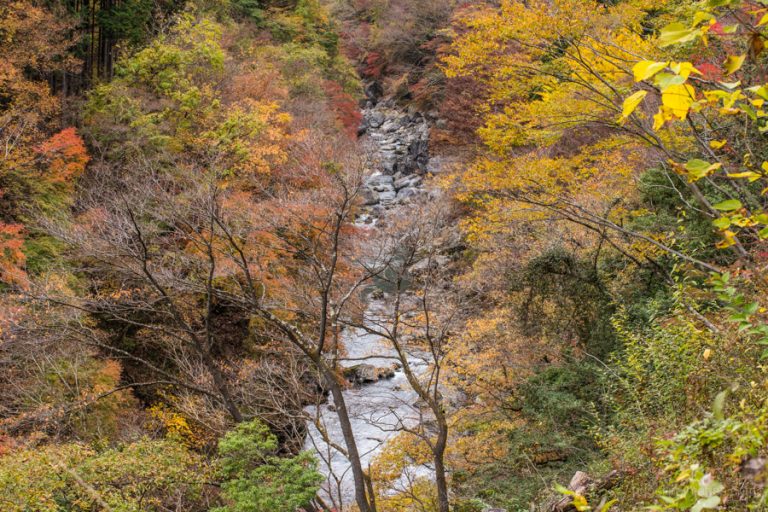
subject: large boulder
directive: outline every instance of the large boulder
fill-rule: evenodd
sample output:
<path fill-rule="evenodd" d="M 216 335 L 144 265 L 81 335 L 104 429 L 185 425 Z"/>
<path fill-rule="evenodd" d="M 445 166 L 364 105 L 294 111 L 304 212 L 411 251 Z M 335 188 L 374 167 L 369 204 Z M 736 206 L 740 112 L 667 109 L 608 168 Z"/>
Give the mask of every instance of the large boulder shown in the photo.
<path fill-rule="evenodd" d="M 397 193 L 393 190 L 388 190 L 390 191 L 384 191 L 380 193 L 379 194 L 379 200 L 383 203 L 390 202 L 394 201 L 397 197 Z"/>
<path fill-rule="evenodd" d="M 371 128 L 379 128 L 384 123 L 385 119 L 384 114 L 378 111 L 374 111 L 367 117 L 366 122 L 367 126 Z"/>
<path fill-rule="evenodd" d="M 399 190 L 406 187 L 417 187 L 423 180 L 422 176 L 416 175 L 406 175 L 394 181 L 393 185 L 396 190 Z"/>
<path fill-rule="evenodd" d="M 377 367 L 368 363 L 363 363 L 343 369 L 343 377 L 348 381 L 355 384 L 367 384 L 376 382 L 380 380 L 390 379 L 394 377 L 395 373 L 395 366 L 385 367 Z"/>
<path fill-rule="evenodd" d="M 384 93 L 384 90 L 382 86 L 379 82 L 374 80 L 364 85 L 364 93 L 367 99 L 368 99 L 375 105 Z"/>

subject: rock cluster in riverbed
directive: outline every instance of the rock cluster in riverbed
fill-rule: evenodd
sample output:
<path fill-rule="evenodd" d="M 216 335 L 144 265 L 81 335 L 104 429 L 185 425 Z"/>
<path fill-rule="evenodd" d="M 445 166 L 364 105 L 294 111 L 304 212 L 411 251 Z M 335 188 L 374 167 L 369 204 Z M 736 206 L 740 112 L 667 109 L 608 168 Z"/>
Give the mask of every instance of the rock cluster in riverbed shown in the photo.
<path fill-rule="evenodd" d="M 376 171 L 367 179 L 364 194 L 364 205 L 369 207 L 373 217 L 378 217 L 382 211 L 399 203 L 407 202 L 422 192 L 421 184 L 429 162 L 429 124 L 421 113 L 408 113 L 396 108 L 390 99 L 364 109 L 361 132 L 366 134 L 372 151 Z"/>

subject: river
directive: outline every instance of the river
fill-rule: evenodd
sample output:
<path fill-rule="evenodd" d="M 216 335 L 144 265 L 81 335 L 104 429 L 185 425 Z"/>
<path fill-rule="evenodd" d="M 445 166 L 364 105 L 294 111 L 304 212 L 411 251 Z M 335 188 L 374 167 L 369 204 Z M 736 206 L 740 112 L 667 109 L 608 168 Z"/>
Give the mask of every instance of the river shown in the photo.
<path fill-rule="evenodd" d="M 405 208 L 423 194 L 422 181 L 428 162 L 428 123 L 419 113 L 406 113 L 387 102 L 375 106 L 369 105 L 363 112 L 364 142 L 372 146 L 375 162 L 374 171 L 367 179 L 364 213 L 359 216 L 356 223 L 361 229 L 376 229 L 376 221 L 391 211 Z M 355 385 L 344 391 L 344 398 L 349 412 L 362 462 L 366 468 L 381 451 L 385 443 L 394 436 L 405 426 L 412 426 L 419 421 L 419 411 L 415 404 L 417 396 L 410 388 L 402 369 L 397 369 L 391 378 Z M 309 422 L 305 449 L 315 452 L 320 462 L 320 470 L 327 478 L 320 493 L 323 500 L 336 508 L 344 509 L 354 501 L 354 487 L 348 459 L 324 441 L 314 424 Z M 362 362 L 377 367 L 392 367 L 395 351 L 384 341 L 362 330 L 347 329 L 342 338 L 348 360 L 340 362 L 343 367 L 352 367 Z M 311 415 L 317 414 L 332 443 L 344 447 L 344 441 L 332 398 L 327 403 L 307 410 Z M 373 299 L 368 303 L 366 317 L 371 321 L 385 313 L 387 305 L 385 299 Z M 426 364 L 412 355 L 408 360 L 415 369 Z M 411 472 L 424 475 L 426 468 L 410 468 Z"/>

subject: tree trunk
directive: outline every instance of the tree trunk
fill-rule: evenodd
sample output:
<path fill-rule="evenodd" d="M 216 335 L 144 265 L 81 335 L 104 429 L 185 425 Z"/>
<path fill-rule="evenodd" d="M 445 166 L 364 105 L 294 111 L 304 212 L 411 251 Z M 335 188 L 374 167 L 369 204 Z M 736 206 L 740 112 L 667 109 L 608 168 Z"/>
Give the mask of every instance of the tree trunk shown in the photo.
<path fill-rule="evenodd" d="M 449 512 L 449 502 L 448 487 L 444 459 L 445 451 L 447 446 L 448 428 L 444 418 L 438 418 L 438 435 L 433 450 L 433 456 L 435 468 L 435 476 L 438 499 L 438 512 Z"/>
<path fill-rule="evenodd" d="M 214 384 L 226 408 L 236 423 L 241 423 L 244 419 L 240 411 L 230 393 L 225 378 L 213 358 L 205 347 L 200 346 L 199 342 L 196 342 L 196 347 L 201 356 L 206 367 L 214 382 Z"/>
<path fill-rule="evenodd" d="M 329 370 L 325 370 L 326 378 L 329 387 L 333 396 L 335 406 L 347 450 L 347 454 L 351 465 L 355 488 L 355 499 L 360 512 L 375 512 L 375 507 L 369 502 L 366 491 L 366 478 L 362 466 L 347 408 L 344 399 L 341 387 L 338 382 L 335 375 Z"/>

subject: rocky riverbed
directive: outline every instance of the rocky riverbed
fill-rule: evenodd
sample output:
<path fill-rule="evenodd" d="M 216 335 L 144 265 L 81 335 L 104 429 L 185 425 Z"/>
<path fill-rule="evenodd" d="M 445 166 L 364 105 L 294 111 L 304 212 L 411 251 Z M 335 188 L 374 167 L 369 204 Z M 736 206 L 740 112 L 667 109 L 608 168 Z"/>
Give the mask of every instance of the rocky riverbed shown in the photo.
<path fill-rule="evenodd" d="M 387 210 L 409 202 L 424 192 L 423 181 L 429 165 L 429 126 L 425 117 L 419 113 L 409 113 L 398 108 L 390 101 L 384 101 L 364 109 L 361 131 L 364 142 L 373 156 L 373 167 L 375 171 L 367 178 L 364 191 L 364 200 L 365 212 L 359 220 L 363 223 L 371 224 Z"/>
<path fill-rule="evenodd" d="M 400 365 L 394 362 L 396 352 L 382 340 L 361 330 L 352 329 L 344 333 L 343 339 L 347 360 L 341 362 L 350 387 L 344 394 L 364 468 L 368 466 L 390 438 L 397 434 L 404 426 L 413 426 L 421 417 L 415 392 L 411 391 Z M 362 138 L 372 156 L 372 172 L 366 179 L 364 195 L 364 207 L 356 222 L 361 227 L 376 229 L 376 222 L 393 209 L 408 208 L 408 204 L 425 194 L 424 178 L 429 168 L 429 125 L 424 116 L 399 109 L 390 101 L 382 101 L 374 105 L 370 103 L 363 111 L 363 122 L 360 130 Z M 328 477 L 320 496 L 332 506 L 341 509 L 354 501 L 354 491 L 349 463 L 345 456 L 333 448 L 333 444 L 343 446 L 344 442 L 333 402 L 330 398 L 329 403 L 307 409 L 313 416 L 317 415 L 332 444 L 325 442 L 314 424 L 309 424 L 305 449 L 314 451 L 320 461 L 320 469 Z M 385 299 L 372 299 L 368 306 L 370 318 L 387 308 Z M 409 358 L 411 366 L 417 368 L 425 364 L 417 358 Z M 423 472 L 425 468 L 411 468 L 416 472 Z"/>

